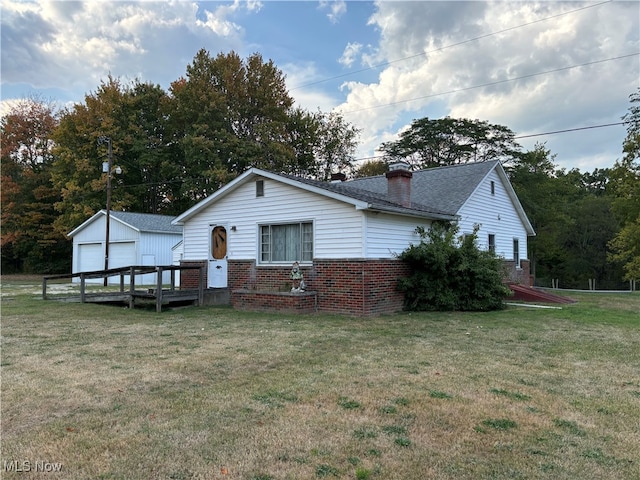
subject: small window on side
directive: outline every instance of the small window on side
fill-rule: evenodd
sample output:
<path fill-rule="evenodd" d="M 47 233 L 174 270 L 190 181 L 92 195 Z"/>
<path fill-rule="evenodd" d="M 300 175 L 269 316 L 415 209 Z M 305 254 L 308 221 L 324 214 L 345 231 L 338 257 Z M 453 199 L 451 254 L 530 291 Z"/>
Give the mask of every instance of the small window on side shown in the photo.
<path fill-rule="evenodd" d="M 519 268 L 521 267 L 520 260 L 520 258 L 519 239 L 515 238 L 513 240 L 513 259 L 516 267 Z"/>
<path fill-rule="evenodd" d="M 495 195 L 495 182 L 493 181 L 491 181 L 490 185 L 491 195 Z"/>
<path fill-rule="evenodd" d="M 256 197 L 263 197 L 264 195 L 264 181 L 262 180 L 257 180 L 256 183 Z"/>
<path fill-rule="evenodd" d="M 489 251 L 495 253 L 496 248 L 495 239 L 495 234 L 489 234 L 488 237 L 488 247 Z"/>

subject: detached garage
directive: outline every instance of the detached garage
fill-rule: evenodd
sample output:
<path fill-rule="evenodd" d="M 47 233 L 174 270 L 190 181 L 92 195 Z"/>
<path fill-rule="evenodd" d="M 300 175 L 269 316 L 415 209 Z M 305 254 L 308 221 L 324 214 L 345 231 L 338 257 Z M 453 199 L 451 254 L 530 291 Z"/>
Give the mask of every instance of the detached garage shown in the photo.
<path fill-rule="evenodd" d="M 147 266 L 169 265 L 173 263 L 173 248 L 182 241 L 182 227 L 171 224 L 175 217 L 160 215 L 110 211 L 109 256 L 109 268 L 116 268 L 134 265 Z M 72 273 L 103 270 L 105 261 L 106 210 L 101 210 L 67 235 L 73 239 Z M 155 280 L 152 275 L 146 275 L 150 278 L 136 279 L 136 282 L 154 284 Z M 119 282 L 118 277 L 112 277 L 110 282 Z M 103 281 L 96 278 L 97 283 Z"/>

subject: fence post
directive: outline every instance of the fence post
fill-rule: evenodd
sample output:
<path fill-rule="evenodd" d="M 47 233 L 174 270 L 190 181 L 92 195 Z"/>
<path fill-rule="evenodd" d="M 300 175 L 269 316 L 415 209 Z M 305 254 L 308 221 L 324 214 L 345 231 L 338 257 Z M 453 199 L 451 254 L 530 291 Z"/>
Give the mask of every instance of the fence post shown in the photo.
<path fill-rule="evenodd" d="M 130 278 L 129 285 L 129 309 L 133 309 L 135 305 L 135 267 L 130 265 L 129 270 L 129 274 Z"/>
<path fill-rule="evenodd" d="M 80 278 L 80 297 L 81 303 L 85 303 L 85 273 L 81 273 Z"/>
<path fill-rule="evenodd" d="M 198 301 L 198 306 L 202 306 L 204 302 L 204 277 L 205 267 L 200 266 L 202 267 L 199 267 L 199 280 Z"/>
<path fill-rule="evenodd" d="M 45 277 L 43 277 L 43 281 L 42 292 L 43 300 L 46 300 L 47 298 L 46 292 L 47 286 L 47 278 Z"/>
<path fill-rule="evenodd" d="M 159 265 L 156 269 L 157 278 L 156 305 L 156 310 L 159 314 L 162 310 L 162 283 L 163 267 Z"/>

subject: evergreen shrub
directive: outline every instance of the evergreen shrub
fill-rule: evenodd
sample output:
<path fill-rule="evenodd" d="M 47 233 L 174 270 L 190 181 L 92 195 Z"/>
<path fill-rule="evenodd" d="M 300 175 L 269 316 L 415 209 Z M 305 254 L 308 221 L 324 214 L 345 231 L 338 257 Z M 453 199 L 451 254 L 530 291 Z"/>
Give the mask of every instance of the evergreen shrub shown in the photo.
<path fill-rule="evenodd" d="M 419 226 L 416 230 L 421 238 L 420 243 L 412 245 L 399 255 L 399 258 L 408 264 L 412 273 L 407 277 L 400 279 L 399 286 L 405 297 L 405 309 L 412 311 L 486 311 L 504 308 L 503 299 L 510 294 L 510 290 L 504 285 L 502 275 L 502 260 L 493 252 L 481 250 L 476 245 L 478 226 L 475 226 L 472 234 L 458 236 L 458 228 L 456 224 L 441 222 L 434 222 L 429 230 Z"/>

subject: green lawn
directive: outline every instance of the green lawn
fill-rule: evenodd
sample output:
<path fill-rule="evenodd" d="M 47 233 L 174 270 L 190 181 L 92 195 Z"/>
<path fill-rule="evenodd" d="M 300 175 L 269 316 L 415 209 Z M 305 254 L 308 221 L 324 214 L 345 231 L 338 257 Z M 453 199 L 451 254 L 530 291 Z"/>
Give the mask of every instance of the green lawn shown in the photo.
<path fill-rule="evenodd" d="M 229 308 L 195 307 L 162 311 L 43 301 L 20 280 L 2 280 L 2 478 L 127 479 L 318 479 L 638 479 L 640 468 L 640 294 L 573 294 L 580 302 L 557 309 L 510 308 L 494 313 L 429 313 L 360 318 L 320 315 L 299 316 L 235 312 Z M 63 472 L 39 473 L 35 469 L 55 469 L 58 463 Z"/>

